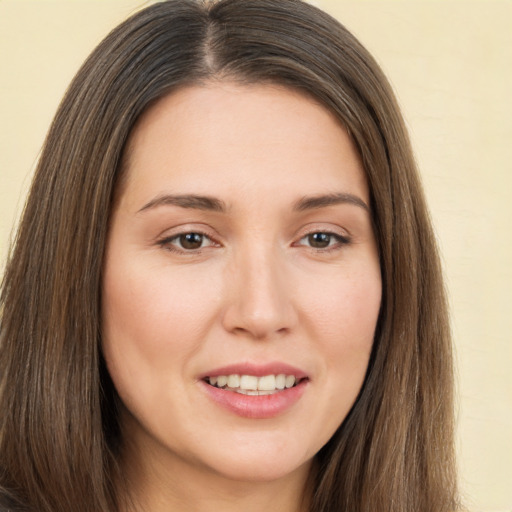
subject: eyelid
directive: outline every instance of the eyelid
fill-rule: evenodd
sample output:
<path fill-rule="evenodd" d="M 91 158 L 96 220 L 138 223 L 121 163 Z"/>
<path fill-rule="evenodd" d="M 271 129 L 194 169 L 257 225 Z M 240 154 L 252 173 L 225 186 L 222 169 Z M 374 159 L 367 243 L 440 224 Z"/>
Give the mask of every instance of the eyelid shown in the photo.
<path fill-rule="evenodd" d="M 157 238 L 156 243 L 160 246 L 172 252 L 189 256 L 200 254 L 202 250 L 208 249 L 211 247 L 223 247 L 217 236 L 211 233 L 212 230 L 207 227 L 190 224 L 186 224 L 167 230 Z M 294 238 L 293 246 L 297 247 L 299 246 L 306 247 L 316 252 L 326 252 L 338 250 L 352 242 L 352 236 L 344 229 L 338 226 L 313 224 L 306 226 L 299 230 Z M 181 236 L 193 233 L 198 234 L 210 241 L 207 246 L 191 249 L 181 248 L 173 242 Z M 305 243 L 300 243 L 307 237 L 316 233 L 322 233 L 333 237 L 337 242 L 326 247 L 320 248 L 309 246 Z"/>
<path fill-rule="evenodd" d="M 351 241 L 348 237 L 337 234 L 337 233 L 325 231 L 314 231 L 307 234 L 299 239 L 297 243 L 299 245 L 304 245 L 299 242 L 314 234 L 319 233 L 325 234 L 333 238 L 338 241 L 338 246 L 347 244 Z M 309 247 L 316 250 L 327 250 L 335 247 L 334 245 L 330 245 L 324 248 Z"/>
<path fill-rule="evenodd" d="M 297 234 L 295 241 L 292 245 L 297 246 L 306 247 L 316 252 L 326 252 L 339 250 L 352 242 L 352 236 L 345 230 L 340 227 L 331 225 L 327 226 L 325 225 L 316 224 L 312 225 L 309 225 L 301 229 Z M 301 243 L 307 237 L 316 233 L 321 233 L 329 235 L 333 237 L 337 240 L 337 243 L 328 246 L 324 248 L 317 248 Z"/>
<path fill-rule="evenodd" d="M 189 225 L 183 225 L 167 230 L 156 239 L 156 244 L 172 252 L 185 255 L 197 255 L 203 250 L 213 247 L 221 247 L 222 245 L 216 236 L 211 233 L 211 230 L 202 226 L 201 227 L 191 224 Z M 183 235 L 192 234 L 192 233 L 200 235 L 206 238 L 210 241 L 209 245 L 195 249 L 189 249 L 181 248 L 172 242 L 178 239 Z"/>
<path fill-rule="evenodd" d="M 311 234 L 316 233 L 325 233 L 330 234 L 349 240 L 353 237 L 347 229 L 335 224 L 329 223 L 319 223 L 315 222 L 306 225 L 300 228 L 296 233 L 295 238 L 297 239 L 301 239 Z"/>

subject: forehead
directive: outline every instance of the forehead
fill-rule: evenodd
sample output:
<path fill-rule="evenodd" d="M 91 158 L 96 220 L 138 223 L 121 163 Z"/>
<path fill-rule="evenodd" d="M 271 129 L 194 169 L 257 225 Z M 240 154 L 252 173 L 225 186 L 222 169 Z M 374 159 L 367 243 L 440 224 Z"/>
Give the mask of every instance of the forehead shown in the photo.
<path fill-rule="evenodd" d="M 190 192 L 211 193 L 214 186 L 239 191 L 283 187 L 301 194 L 300 188 L 315 187 L 319 193 L 328 193 L 333 188 L 355 188 L 367 201 L 367 187 L 365 175 L 355 148 L 345 129 L 332 113 L 308 96 L 287 88 L 271 85 L 241 85 L 228 82 L 182 88 L 159 100 L 139 120 L 130 138 L 126 168 L 128 189 L 139 194 L 152 194 L 158 188 L 188 192 L 187 188 L 194 187 Z"/>

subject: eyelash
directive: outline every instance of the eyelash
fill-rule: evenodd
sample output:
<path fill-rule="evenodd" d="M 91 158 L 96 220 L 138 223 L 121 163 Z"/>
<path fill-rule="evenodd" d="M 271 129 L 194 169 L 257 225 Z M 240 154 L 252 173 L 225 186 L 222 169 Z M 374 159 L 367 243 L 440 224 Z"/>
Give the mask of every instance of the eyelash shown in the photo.
<path fill-rule="evenodd" d="M 167 237 L 159 241 L 158 240 L 158 244 L 171 252 L 187 255 L 199 254 L 205 247 L 220 246 L 212 237 L 203 232 L 199 231 L 187 231 L 185 232 L 179 233 L 170 237 Z M 190 235 L 196 235 L 201 237 L 201 243 L 201 247 L 193 249 L 176 246 L 173 242 L 178 241 L 184 237 L 186 237 Z M 209 240 L 210 244 L 204 247 L 202 245 L 205 240 Z"/>
<path fill-rule="evenodd" d="M 158 241 L 158 244 L 171 252 L 186 255 L 195 255 L 200 254 L 202 249 L 210 247 L 218 247 L 221 245 L 207 234 L 200 231 L 186 231 Z M 314 251 L 320 253 L 329 252 L 339 250 L 343 247 L 351 243 L 351 238 L 326 230 L 316 230 L 305 234 L 297 242 L 292 245 L 297 246 L 304 246 L 301 242 L 308 239 L 311 243 L 310 237 L 317 235 L 323 235 L 329 238 L 327 247 L 314 247 L 310 245 L 308 247 Z M 187 248 L 177 246 L 176 241 L 183 243 L 183 237 L 194 235 L 201 237 L 201 246 L 197 248 Z M 205 240 L 209 240 L 209 244 L 203 247 L 202 245 Z"/>
<path fill-rule="evenodd" d="M 340 234 L 325 230 L 315 230 L 317 231 L 312 231 L 304 235 L 296 244 L 303 245 L 299 243 L 315 235 L 323 235 L 329 238 L 328 247 L 313 247 L 310 245 L 309 247 L 317 252 L 327 252 L 339 250 L 343 247 L 349 244 L 351 241 L 349 237 L 341 235 Z"/>

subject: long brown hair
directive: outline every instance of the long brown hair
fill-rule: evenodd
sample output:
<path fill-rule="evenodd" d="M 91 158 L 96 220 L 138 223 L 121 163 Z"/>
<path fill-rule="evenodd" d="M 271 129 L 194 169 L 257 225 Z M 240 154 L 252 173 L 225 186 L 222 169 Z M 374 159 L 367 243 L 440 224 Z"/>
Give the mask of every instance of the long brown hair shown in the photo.
<path fill-rule="evenodd" d="M 119 187 L 124 149 L 137 118 L 155 101 L 178 87 L 225 79 L 246 83 L 277 83 L 314 97 L 339 118 L 356 144 L 368 178 L 383 281 L 382 307 L 366 379 L 356 404 L 336 433 L 318 454 L 311 512 L 446 511 L 457 509 L 453 446 L 452 357 L 446 305 L 436 245 L 406 130 L 390 85 L 371 56 L 345 28 L 325 13 L 299 0 L 221 0 L 217 2 L 173 0 L 149 6 L 112 31 L 85 62 L 65 94 L 48 134 L 2 284 L 0 347 L 0 496 L 13 510 L 82 512 L 118 510 L 118 497 L 113 483 L 117 472 L 119 434 L 116 409 L 117 398 L 101 357 L 101 288 L 103 255 L 114 194 Z"/>

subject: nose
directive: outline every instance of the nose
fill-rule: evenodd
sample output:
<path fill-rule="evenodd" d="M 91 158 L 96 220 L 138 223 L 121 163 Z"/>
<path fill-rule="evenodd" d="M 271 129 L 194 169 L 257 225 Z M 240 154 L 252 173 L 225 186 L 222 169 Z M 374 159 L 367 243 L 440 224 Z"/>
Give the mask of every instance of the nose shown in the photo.
<path fill-rule="evenodd" d="M 228 332 L 258 340 L 269 339 L 286 334 L 294 328 L 298 317 L 296 308 L 293 301 L 293 285 L 281 257 L 274 251 L 266 249 L 255 251 L 248 251 L 238 256 L 227 277 L 229 293 L 229 298 L 223 314 L 223 326 Z"/>

